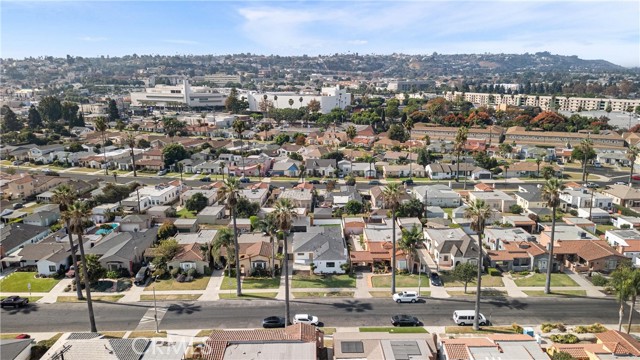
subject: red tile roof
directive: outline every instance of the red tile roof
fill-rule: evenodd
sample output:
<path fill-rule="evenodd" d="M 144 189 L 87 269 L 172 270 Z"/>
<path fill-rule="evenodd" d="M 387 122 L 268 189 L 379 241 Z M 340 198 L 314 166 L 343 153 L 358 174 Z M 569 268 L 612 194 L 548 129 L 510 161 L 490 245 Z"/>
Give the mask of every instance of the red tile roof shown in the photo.
<path fill-rule="evenodd" d="M 640 342 L 636 340 L 631 335 L 614 330 L 610 330 L 603 333 L 596 334 L 596 339 L 597 337 L 599 343 L 603 343 L 610 350 L 616 354 L 628 354 L 636 356 L 640 356 Z"/>
<path fill-rule="evenodd" d="M 570 255 L 575 254 L 588 261 L 591 261 L 611 256 L 623 257 L 624 256 L 610 246 L 606 241 L 598 240 L 570 240 L 568 241 L 558 241 L 555 247 L 554 252 L 559 255 Z"/>

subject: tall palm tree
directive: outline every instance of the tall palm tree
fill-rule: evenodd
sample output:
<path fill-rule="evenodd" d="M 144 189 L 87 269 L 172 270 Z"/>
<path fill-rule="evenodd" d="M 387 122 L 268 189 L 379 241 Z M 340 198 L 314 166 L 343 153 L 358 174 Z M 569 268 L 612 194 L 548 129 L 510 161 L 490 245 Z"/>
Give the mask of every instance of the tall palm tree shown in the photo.
<path fill-rule="evenodd" d="M 219 234 L 214 241 L 211 247 L 214 254 L 214 262 L 219 255 L 222 248 L 226 249 L 227 260 L 226 265 L 227 271 L 227 276 L 230 277 L 231 271 L 231 263 L 235 261 L 236 255 L 233 234 L 229 228 L 225 228 L 220 230 Z"/>
<path fill-rule="evenodd" d="M 477 282 L 475 308 L 474 327 L 475 330 L 479 330 L 479 315 L 480 307 L 481 283 L 483 270 L 482 261 L 483 263 L 482 238 L 484 234 L 485 224 L 487 220 L 491 215 L 491 208 L 482 200 L 477 200 L 465 210 L 464 217 L 471 220 L 471 229 L 477 233 L 478 238 Z"/>
<path fill-rule="evenodd" d="M 129 132 L 125 141 L 126 145 L 130 148 L 130 153 L 132 164 L 134 177 L 137 177 L 137 172 L 135 160 L 135 156 L 134 149 L 136 145 L 136 139 L 134 134 L 130 133 Z"/>
<path fill-rule="evenodd" d="M 542 158 L 538 157 L 537 157 L 535 161 L 535 162 L 537 166 L 537 177 L 540 177 L 540 166 L 542 162 Z"/>
<path fill-rule="evenodd" d="M 223 162 L 221 162 L 220 165 L 220 171 L 222 175 L 222 179 L 223 183 L 225 181 L 225 177 L 224 170 L 226 164 Z"/>
<path fill-rule="evenodd" d="M 545 294 L 549 294 L 551 291 L 550 287 L 551 283 L 551 275 L 553 267 L 553 253 L 555 237 L 556 215 L 557 208 L 560 204 L 560 195 L 565 187 L 562 183 L 562 181 L 556 178 L 549 178 L 544 185 L 542 191 L 542 197 L 548 207 L 552 208 L 552 225 L 549 248 L 549 253 L 547 265 L 547 274 L 545 284 Z"/>
<path fill-rule="evenodd" d="M 87 215 L 90 211 L 84 202 L 77 201 L 68 207 L 67 211 L 63 214 L 63 218 L 65 221 L 69 221 L 71 229 L 77 236 L 80 253 L 80 257 L 82 265 L 82 275 L 84 279 L 85 290 L 89 316 L 91 332 L 97 332 L 90 288 L 91 285 L 88 273 L 84 247 L 82 236 L 84 232 L 84 225 L 83 225 Z M 77 287 L 81 287 L 81 283 L 76 283 Z"/>
<path fill-rule="evenodd" d="M 236 133 L 241 142 L 241 146 L 242 168 L 242 177 L 244 178 L 245 174 L 244 157 L 242 134 L 246 129 L 246 125 L 244 121 L 239 120 L 235 120 L 232 125 L 233 129 Z"/>
<path fill-rule="evenodd" d="M 288 261 L 289 263 L 288 254 L 288 231 L 292 228 L 293 220 L 298 217 L 293 204 L 289 199 L 280 199 L 275 205 L 275 209 L 273 212 L 273 217 L 276 225 L 283 235 L 284 243 L 284 264 L 283 264 L 285 280 L 285 324 L 289 324 L 290 315 L 289 296 L 289 268 Z"/>
<path fill-rule="evenodd" d="M 456 164 L 457 168 L 456 173 L 456 182 L 460 181 L 459 180 L 460 157 L 464 151 L 466 142 L 468 137 L 468 129 L 465 127 L 460 127 L 457 132 L 455 139 L 454 148 L 454 152 L 457 158 Z"/>
<path fill-rule="evenodd" d="M 402 229 L 402 235 L 401 239 L 399 243 L 399 248 L 404 251 L 406 255 L 407 265 L 408 270 L 413 274 L 413 265 L 416 253 L 416 249 L 417 247 L 423 239 L 423 233 L 421 228 L 417 226 L 413 226 L 408 229 Z"/>
<path fill-rule="evenodd" d="M 64 214 L 77 198 L 74 190 L 68 185 L 62 184 L 53 190 L 52 202 L 59 205 L 60 212 Z M 81 286 L 79 286 L 80 282 L 80 278 L 76 253 L 76 249 L 74 245 L 70 224 L 70 220 L 68 217 L 64 219 L 66 230 L 69 240 L 72 263 L 75 270 L 75 277 L 78 301 L 84 299 L 82 292 Z"/>
<path fill-rule="evenodd" d="M 610 282 L 615 291 L 616 298 L 620 305 L 618 313 L 619 314 L 618 331 L 622 331 L 622 324 L 624 313 L 624 304 L 630 299 L 632 290 L 631 288 L 629 279 L 632 277 L 632 270 L 627 266 L 621 266 L 612 273 Z"/>
<path fill-rule="evenodd" d="M 585 182 L 587 181 L 586 170 L 587 163 L 588 161 L 589 155 L 593 150 L 593 143 L 589 138 L 585 139 L 583 139 L 580 144 L 580 146 L 583 152 L 583 159 L 581 159 L 583 168 L 582 171 L 582 181 Z"/>
<path fill-rule="evenodd" d="M 101 133 L 102 141 L 103 153 L 105 169 L 105 175 L 108 175 L 108 170 L 106 154 L 106 131 L 108 127 L 106 119 L 103 117 L 98 117 L 94 122 L 95 127 L 96 131 L 100 132 Z"/>
<path fill-rule="evenodd" d="M 627 334 L 629 334 L 631 328 L 633 317 L 635 310 L 635 304 L 637 300 L 638 296 L 640 296 L 640 269 L 634 268 L 631 273 L 628 279 L 628 285 L 630 292 L 630 309 L 628 321 Z"/>
<path fill-rule="evenodd" d="M 413 120 L 410 119 L 412 118 L 408 118 L 407 121 L 405 121 L 403 125 L 409 134 L 409 141 L 411 145 L 412 138 L 411 140 L 411 133 L 414 126 Z M 411 155 L 412 149 L 410 145 L 409 147 L 409 178 L 412 178 L 412 162 Z"/>
<path fill-rule="evenodd" d="M 234 178 L 228 178 L 224 183 L 222 187 L 218 190 L 220 194 L 219 196 L 225 200 L 229 208 L 233 222 L 233 233 L 235 254 L 239 254 L 238 234 L 237 223 L 236 208 L 239 196 L 240 187 L 239 181 Z M 242 295 L 239 256 L 235 256 L 236 280 L 237 289 L 236 294 L 239 298 Z"/>
<path fill-rule="evenodd" d="M 275 250 L 277 246 L 274 241 L 276 234 L 277 236 L 278 227 L 272 214 L 268 214 L 263 220 L 258 221 L 258 229 L 265 234 L 269 236 L 270 242 L 272 248 L 272 252 L 271 271 L 272 278 L 275 277 Z"/>
<path fill-rule="evenodd" d="M 402 196 L 402 191 L 398 183 L 391 183 L 386 186 L 382 191 L 383 198 L 386 208 L 391 208 L 392 216 L 392 270 L 391 293 L 394 294 L 396 290 L 396 219 L 396 212 L 399 205 L 401 194 Z"/>
<path fill-rule="evenodd" d="M 294 100 L 293 99 L 289 99 L 288 103 L 289 103 L 291 110 L 294 103 Z"/>
<path fill-rule="evenodd" d="M 631 188 L 632 185 L 634 169 L 635 162 L 637 158 L 640 153 L 640 149 L 636 146 L 630 146 L 627 150 L 626 154 L 626 158 L 630 161 L 630 170 L 628 184 Z"/>

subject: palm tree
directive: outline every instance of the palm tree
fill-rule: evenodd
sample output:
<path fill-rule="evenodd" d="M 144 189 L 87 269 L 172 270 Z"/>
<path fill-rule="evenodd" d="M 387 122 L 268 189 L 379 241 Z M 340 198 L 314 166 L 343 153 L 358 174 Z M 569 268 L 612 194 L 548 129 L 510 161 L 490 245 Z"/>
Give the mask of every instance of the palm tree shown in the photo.
<path fill-rule="evenodd" d="M 508 170 L 510 167 L 511 166 L 507 163 L 503 165 L 505 172 L 504 176 L 505 180 L 505 184 L 507 183 L 508 175 Z"/>
<path fill-rule="evenodd" d="M 538 157 L 537 157 L 535 161 L 535 162 L 537 166 L 537 177 L 540 177 L 540 166 L 542 162 L 542 158 Z"/>
<path fill-rule="evenodd" d="M 614 271 L 611 275 L 611 279 L 610 282 L 615 291 L 616 299 L 620 303 L 619 314 L 618 331 L 622 331 L 622 324 L 624 313 L 624 306 L 625 302 L 629 300 L 631 296 L 632 289 L 631 288 L 629 279 L 632 277 L 632 270 L 627 266 L 622 266 Z"/>
<path fill-rule="evenodd" d="M 300 108 L 302 108 L 302 104 L 303 100 L 304 100 L 302 96 L 299 98 L 300 106 Z"/>
<path fill-rule="evenodd" d="M 235 120 L 232 125 L 232 126 L 234 130 L 238 135 L 239 140 L 240 138 L 241 144 L 242 168 L 242 176 L 244 179 L 245 173 L 244 158 L 243 151 L 243 147 L 242 134 L 246 129 L 246 125 L 244 121 L 239 120 Z"/>
<path fill-rule="evenodd" d="M 293 103 L 294 105 L 294 101 L 293 99 L 289 99 L 288 103 L 289 103 L 291 110 L 292 108 Z"/>
<path fill-rule="evenodd" d="M 456 165 L 457 166 L 456 173 L 456 183 L 459 179 L 460 157 L 464 150 L 468 135 L 468 130 L 465 126 L 458 129 L 455 139 L 454 148 L 454 152 L 457 158 Z"/>
<path fill-rule="evenodd" d="M 289 302 L 289 280 L 288 261 L 289 263 L 288 254 L 288 236 L 287 232 L 291 229 L 293 221 L 297 216 L 293 203 L 288 199 L 280 199 L 275 205 L 275 209 L 273 212 L 273 217 L 278 229 L 282 232 L 284 240 L 284 264 L 283 264 L 285 280 L 285 324 L 289 324 L 290 315 Z"/>
<path fill-rule="evenodd" d="M 479 315 L 480 307 L 481 283 L 483 270 L 482 263 L 483 262 L 482 239 L 484 232 L 486 221 L 491 217 L 491 208 L 482 200 L 477 200 L 465 210 L 464 217 L 471 220 L 471 229 L 477 233 L 478 237 L 478 250 L 477 273 L 477 282 L 475 306 L 474 329 L 479 331 Z"/>
<path fill-rule="evenodd" d="M 636 146 L 630 146 L 627 150 L 626 154 L 626 158 L 630 161 L 630 170 L 628 184 L 631 188 L 633 179 L 632 177 L 633 175 L 635 162 L 637 158 L 640 153 L 640 149 Z"/>
<path fill-rule="evenodd" d="M 355 138 L 357 134 L 357 130 L 356 129 L 353 125 L 349 125 L 346 130 L 346 134 L 350 141 L 352 142 L 354 138 Z"/>
<path fill-rule="evenodd" d="M 220 230 L 219 234 L 212 244 L 212 251 L 215 255 L 216 259 L 218 257 L 222 248 L 226 248 L 227 260 L 226 264 L 227 272 L 227 276 L 230 277 L 231 271 L 231 264 L 236 257 L 233 234 L 229 228 L 225 228 Z M 235 271 L 238 273 L 238 270 Z"/>
<path fill-rule="evenodd" d="M 238 201 L 240 188 L 238 179 L 233 178 L 228 178 L 224 183 L 222 187 L 218 190 L 221 198 L 225 199 L 226 203 L 230 210 L 233 221 L 233 231 L 235 254 L 239 254 L 238 233 L 236 211 L 236 206 Z M 235 256 L 237 294 L 238 298 L 242 295 L 241 284 L 239 256 Z"/>
<path fill-rule="evenodd" d="M 417 226 L 413 226 L 408 229 L 402 229 L 402 236 L 399 245 L 400 249 L 406 254 L 407 266 L 410 272 L 413 273 L 413 267 L 414 259 L 416 252 L 416 248 L 420 243 L 423 239 L 423 233 L 421 228 Z"/>
<path fill-rule="evenodd" d="M 95 128 L 97 132 L 98 130 L 101 134 L 102 140 L 103 153 L 105 170 L 105 175 L 108 175 L 108 170 L 106 154 L 106 137 L 107 123 L 104 117 L 98 117 L 94 122 Z"/>
<path fill-rule="evenodd" d="M 224 183 L 225 179 L 224 172 L 225 164 L 226 163 L 222 162 L 220 164 L 220 171 L 222 175 L 222 180 Z"/>
<path fill-rule="evenodd" d="M 412 118 L 408 118 L 403 125 L 408 132 L 409 134 L 409 139 L 411 145 L 411 133 L 412 129 L 414 126 L 413 120 L 410 119 Z M 411 150 L 411 146 L 409 146 L 409 178 L 412 178 L 412 167 Z"/>
<path fill-rule="evenodd" d="M 82 236 L 84 231 L 84 225 L 83 225 L 87 215 L 90 211 L 84 202 L 77 201 L 70 205 L 63 215 L 63 219 L 70 222 L 70 228 L 77 236 L 80 253 L 80 257 L 82 265 L 82 275 L 84 279 L 85 290 L 89 316 L 91 332 L 97 332 L 90 288 L 91 285 L 88 273 L 84 247 Z M 78 288 L 82 285 L 78 282 L 76 284 Z"/>
<path fill-rule="evenodd" d="M 136 145 L 136 139 L 134 134 L 129 133 L 125 141 L 126 145 L 130 148 L 130 153 L 132 164 L 134 177 L 137 177 L 137 172 L 135 160 L 135 156 L 134 149 Z"/>
<path fill-rule="evenodd" d="M 549 247 L 549 253 L 547 265 L 547 274 L 545 284 L 545 294 L 549 294 L 551 292 L 550 288 L 551 284 L 551 275 L 553 267 L 553 254 L 555 234 L 556 218 L 556 214 L 557 208 L 560 204 L 560 196 L 562 191 L 565 187 L 562 183 L 562 181 L 556 178 L 549 178 L 544 185 L 542 191 L 542 197 L 548 207 L 552 208 L 552 226 Z"/>
<path fill-rule="evenodd" d="M 302 182 L 304 183 L 306 167 L 304 164 L 301 164 L 299 168 L 299 170 Z"/>
<path fill-rule="evenodd" d="M 269 236 L 272 249 L 272 253 L 271 272 L 272 278 L 275 277 L 275 250 L 277 246 L 274 241 L 275 237 L 277 234 L 278 228 L 273 215 L 269 214 L 262 220 L 258 221 L 258 228 L 265 234 Z"/>
<path fill-rule="evenodd" d="M 635 311 L 635 304 L 637 299 L 640 294 L 640 269 L 634 268 L 631 273 L 628 279 L 628 284 L 630 292 L 630 310 L 628 322 L 627 333 L 628 334 L 630 333 L 631 325 L 632 325 L 633 315 Z"/>
<path fill-rule="evenodd" d="M 395 232 L 396 224 L 396 213 L 399 203 L 402 192 L 398 183 L 391 183 L 386 186 L 382 191 L 385 207 L 391 208 L 392 216 L 392 272 L 391 293 L 394 294 L 396 290 L 396 280 L 395 276 L 396 266 L 396 230 Z"/>
<path fill-rule="evenodd" d="M 53 190 L 52 202 L 59 205 L 60 212 L 64 214 L 77 198 L 74 190 L 68 185 L 62 184 Z M 80 278 L 76 253 L 76 249 L 74 245 L 70 224 L 70 218 L 64 218 L 66 230 L 69 240 L 72 263 L 75 270 L 75 277 L 77 292 L 77 296 L 78 300 L 82 300 L 84 298 L 82 292 L 80 284 Z"/>
<path fill-rule="evenodd" d="M 590 154 L 593 150 L 593 142 L 588 138 L 582 140 L 580 146 L 583 152 L 583 159 L 581 159 L 583 167 L 582 172 L 582 180 L 583 182 L 587 181 L 586 171 L 586 167 L 588 159 Z"/>

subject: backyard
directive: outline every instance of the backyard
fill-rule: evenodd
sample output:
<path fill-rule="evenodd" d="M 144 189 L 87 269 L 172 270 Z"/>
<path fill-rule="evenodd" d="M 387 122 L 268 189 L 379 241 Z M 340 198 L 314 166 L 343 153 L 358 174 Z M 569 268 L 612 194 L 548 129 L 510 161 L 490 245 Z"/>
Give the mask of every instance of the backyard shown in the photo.
<path fill-rule="evenodd" d="M 406 287 L 418 287 L 419 279 L 418 275 L 397 274 L 396 277 L 396 286 L 401 288 Z M 386 288 L 391 286 L 391 275 L 384 275 L 380 276 L 371 276 L 372 287 L 377 288 Z M 430 281 L 428 275 L 421 275 L 420 279 L 420 283 L 421 287 L 429 287 Z"/>
<path fill-rule="evenodd" d="M 205 290 L 208 284 L 210 277 L 205 276 L 203 277 L 197 278 L 190 282 L 184 282 L 180 283 L 174 279 L 158 280 L 155 282 L 151 282 L 143 291 L 152 291 L 155 286 L 155 290 L 159 291 L 170 290 Z"/>
<path fill-rule="evenodd" d="M 526 287 L 545 287 L 546 274 L 539 273 L 535 273 L 524 277 L 516 275 L 512 275 L 517 286 Z M 551 287 L 564 287 L 577 286 L 579 285 L 566 274 L 551 274 Z"/>
<path fill-rule="evenodd" d="M 188 208 L 185 207 L 180 210 L 176 212 L 176 216 L 180 217 L 178 218 L 194 219 L 196 218 L 196 214 L 186 209 Z"/>
<path fill-rule="evenodd" d="M 0 292 L 29 292 L 28 284 L 31 284 L 31 292 L 48 292 L 60 281 L 52 278 L 35 278 L 36 272 L 15 272 L 0 280 Z"/>
<path fill-rule="evenodd" d="M 242 289 L 277 289 L 280 284 L 280 277 L 272 278 L 263 278 L 247 277 L 242 280 Z M 224 276 L 220 289 L 223 290 L 236 290 L 236 277 L 228 277 Z"/>
<path fill-rule="evenodd" d="M 309 276 L 299 275 L 294 275 L 292 281 L 292 287 L 295 288 L 354 288 L 356 285 L 356 278 L 344 273 L 343 275 L 328 275 L 324 276 L 314 275 Z"/>

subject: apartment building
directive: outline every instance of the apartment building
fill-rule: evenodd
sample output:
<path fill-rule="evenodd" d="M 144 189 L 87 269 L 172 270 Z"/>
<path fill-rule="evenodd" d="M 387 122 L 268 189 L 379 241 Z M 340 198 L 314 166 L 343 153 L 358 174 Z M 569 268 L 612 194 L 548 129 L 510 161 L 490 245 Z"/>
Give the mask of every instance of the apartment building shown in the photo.
<path fill-rule="evenodd" d="M 579 145 L 582 140 L 589 138 L 593 143 L 594 147 L 619 148 L 624 148 L 625 144 L 625 140 L 620 136 L 615 133 L 602 134 L 573 133 L 565 132 L 543 131 L 528 131 L 523 127 L 514 126 L 507 129 L 504 135 L 505 138 L 504 143 L 529 144 L 536 144 L 560 146 L 565 146 L 570 143 L 573 146 Z"/>
<path fill-rule="evenodd" d="M 436 140 L 447 140 L 454 141 L 459 128 L 457 127 L 447 127 L 424 123 L 416 123 L 411 131 L 413 139 L 421 139 L 428 134 L 432 142 Z M 468 139 L 481 139 L 491 143 L 498 144 L 501 136 L 504 134 L 505 129 L 499 126 L 494 125 L 483 128 L 472 127 L 468 128 Z"/>
<path fill-rule="evenodd" d="M 298 108 L 308 106 L 310 101 L 315 100 L 320 103 L 320 113 L 328 113 L 333 109 L 337 107 L 342 109 L 351 104 L 352 94 L 347 92 L 338 86 L 335 87 L 324 87 L 319 94 L 315 93 L 277 92 L 249 92 L 247 95 L 250 111 L 260 111 L 260 103 L 264 101 L 264 96 L 267 95 L 267 100 L 271 102 L 275 108 L 281 109 L 284 108 Z M 290 100 L 293 100 L 293 104 L 290 106 Z"/>
<path fill-rule="evenodd" d="M 165 107 L 175 105 L 194 107 L 220 107 L 224 106 L 226 95 L 219 92 L 213 88 L 201 86 L 199 87 L 192 87 L 187 80 L 183 80 L 182 83 L 174 86 L 164 85 L 157 85 L 152 88 L 147 88 L 142 92 L 134 92 L 130 93 L 131 101 L 132 106 L 156 106 Z"/>

